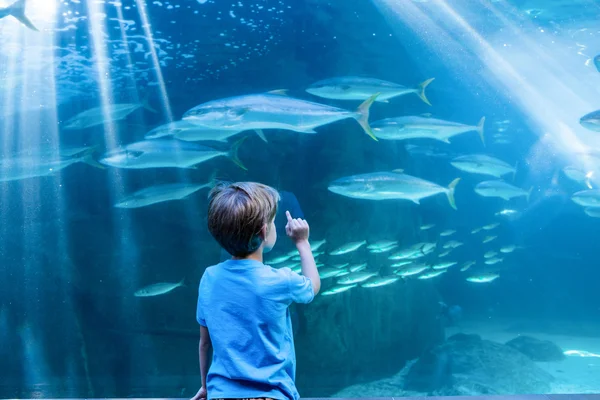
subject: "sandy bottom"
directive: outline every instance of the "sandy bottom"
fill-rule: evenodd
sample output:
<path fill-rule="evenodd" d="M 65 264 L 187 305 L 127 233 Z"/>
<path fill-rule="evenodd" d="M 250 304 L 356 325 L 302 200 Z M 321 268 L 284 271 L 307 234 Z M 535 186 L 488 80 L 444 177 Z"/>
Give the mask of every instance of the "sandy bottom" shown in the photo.
<path fill-rule="evenodd" d="M 448 337 L 456 333 L 478 334 L 484 339 L 504 343 L 520 335 L 526 335 L 542 340 L 550 340 L 565 350 L 573 350 L 586 351 L 600 356 L 600 321 L 591 323 L 581 322 L 536 321 L 481 320 L 477 321 L 463 321 L 459 327 L 449 328 L 446 332 Z M 537 364 L 556 378 L 551 390 L 551 394 L 581 394 L 600 393 L 600 357 L 567 356 L 565 360 L 557 362 L 538 362 Z M 377 392 L 386 393 L 393 393 L 397 396 L 425 396 L 425 393 L 402 391 L 403 383 L 403 378 L 412 363 L 411 361 L 404 370 L 400 371 L 396 376 L 381 381 L 347 387 L 331 397 L 353 397 L 378 396 Z"/>

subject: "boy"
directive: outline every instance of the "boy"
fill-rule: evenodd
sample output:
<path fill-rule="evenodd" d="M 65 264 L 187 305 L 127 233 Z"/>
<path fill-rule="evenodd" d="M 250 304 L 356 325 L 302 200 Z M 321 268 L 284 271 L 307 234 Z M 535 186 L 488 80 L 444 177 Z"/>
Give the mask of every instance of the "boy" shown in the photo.
<path fill-rule="evenodd" d="M 263 253 L 272 250 L 277 238 L 274 222 L 279 195 L 275 190 L 265 185 L 249 182 L 243 182 L 226 185 L 218 185 L 209 194 L 208 228 L 215 239 L 233 258 L 209 268 L 203 274 L 199 288 L 197 319 L 200 325 L 200 339 L 199 352 L 202 386 L 193 399 L 260 399 L 297 400 L 299 395 L 295 385 L 295 353 L 290 316 L 288 307 L 292 302 L 309 303 L 320 290 L 320 279 L 308 240 L 309 226 L 305 220 L 295 219 L 287 212 L 286 233 L 296 245 L 301 258 L 302 276 L 287 268 L 275 269 L 263 264 Z M 208 372 L 208 354 L 212 347 L 213 353 L 212 364 Z"/>

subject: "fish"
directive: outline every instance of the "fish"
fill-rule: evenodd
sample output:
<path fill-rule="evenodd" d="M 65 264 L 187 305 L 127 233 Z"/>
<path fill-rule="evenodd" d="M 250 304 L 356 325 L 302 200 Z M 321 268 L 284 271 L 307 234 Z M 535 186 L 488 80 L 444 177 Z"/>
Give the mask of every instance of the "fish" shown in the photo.
<path fill-rule="evenodd" d="M 600 218 L 600 208 L 596 207 L 586 207 L 584 210 L 584 211 L 588 216 L 596 218 Z"/>
<path fill-rule="evenodd" d="M 357 272 L 365 270 L 367 268 L 367 264 L 365 263 L 363 263 L 361 264 L 352 265 L 347 269 L 351 272 Z"/>
<path fill-rule="evenodd" d="M 519 213 L 517 210 L 511 209 L 504 209 L 500 211 L 495 213 L 495 216 L 511 217 Z"/>
<path fill-rule="evenodd" d="M 416 278 L 422 280 L 431 279 L 441 275 L 447 272 L 447 269 L 442 269 L 444 270 L 440 270 L 428 272 L 421 275 Z"/>
<path fill-rule="evenodd" d="M 351 264 L 347 263 L 343 263 L 341 264 L 336 264 L 332 265 L 332 267 L 340 269 L 343 269 L 349 266 Z"/>
<path fill-rule="evenodd" d="M 571 180 L 577 183 L 587 185 L 588 189 L 592 189 L 591 179 L 593 176 L 593 171 L 584 172 L 572 166 L 568 166 L 562 169 L 564 175 Z"/>
<path fill-rule="evenodd" d="M 90 149 L 71 157 L 63 157 L 59 155 L 52 156 L 28 155 L 20 155 L 10 156 L 6 158 L 0 159 L 0 182 L 12 181 L 53 175 L 59 171 L 71 165 L 78 163 L 84 163 L 99 169 L 104 169 L 105 167 L 92 158 L 94 147 Z"/>
<path fill-rule="evenodd" d="M 449 236 L 457 232 L 455 231 L 457 230 L 450 229 L 448 230 L 442 231 L 440 234 L 440 236 L 445 237 Z"/>
<path fill-rule="evenodd" d="M 468 261 L 467 263 L 466 261 L 460 269 L 461 272 L 465 272 L 466 271 L 471 267 L 477 263 L 474 261 Z"/>
<path fill-rule="evenodd" d="M 141 288 L 134 292 L 134 297 L 149 297 L 167 294 L 177 288 L 185 286 L 183 278 L 180 282 L 172 283 L 165 282 L 157 283 Z"/>
<path fill-rule="evenodd" d="M 465 278 L 468 282 L 477 283 L 488 283 L 493 281 L 497 279 L 499 276 L 498 274 L 485 274 L 481 275 L 476 275 Z"/>
<path fill-rule="evenodd" d="M 483 230 L 492 230 L 496 228 L 501 224 L 499 223 L 491 223 L 493 224 L 489 224 L 482 227 Z"/>
<path fill-rule="evenodd" d="M 361 287 L 366 288 L 380 287 L 392 284 L 398 281 L 401 278 L 398 276 L 389 276 L 385 277 L 379 277 L 371 279 L 364 283 L 360 285 Z"/>
<path fill-rule="evenodd" d="M 590 208 L 600 207 L 600 189 L 591 189 L 589 190 L 585 190 L 574 193 L 571 197 L 572 201 L 579 205 L 586 207 L 592 207 Z"/>
<path fill-rule="evenodd" d="M 500 252 L 503 253 L 508 254 L 506 253 L 511 253 L 517 249 L 517 246 L 515 245 L 508 245 L 500 248 Z"/>
<path fill-rule="evenodd" d="M 329 267 L 331 268 L 325 268 L 321 270 L 319 270 L 319 275 L 321 279 L 326 279 L 328 278 L 337 276 L 346 271 L 342 270 L 344 269 L 340 269 Z"/>
<path fill-rule="evenodd" d="M 422 243 L 421 252 L 425 255 L 429 254 L 433 252 L 437 246 L 437 243 L 433 242 L 429 242 L 431 243 Z"/>
<path fill-rule="evenodd" d="M 390 246 L 382 248 L 376 248 L 369 250 L 371 253 L 376 254 L 387 252 L 388 252 L 394 249 L 399 246 L 396 244 Z"/>
<path fill-rule="evenodd" d="M 425 265 L 419 265 L 417 266 L 409 267 L 395 271 L 395 274 L 399 275 L 401 277 L 405 277 L 417 275 L 421 273 L 426 270 L 430 269 L 430 267 Z"/>
<path fill-rule="evenodd" d="M 488 259 L 491 258 L 495 257 L 498 253 L 495 251 L 489 251 L 484 254 L 484 258 Z"/>
<path fill-rule="evenodd" d="M 341 278 L 337 280 L 338 284 L 346 285 L 350 285 L 358 283 L 365 281 L 370 278 L 378 274 L 374 272 L 360 271 L 361 272 L 355 272 Z"/>
<path fill-rule="evenodd" d="M 442 270 L 447 269 L 457 264 L 457 262 L 449 261 L 451 262 L 443 262 L 435 264 L 431 266 L 433 270 Z"/>
<path fill-rule="evenodd" d="M 395 253 L 387 258 L 390 260 L 396 260 L 413 259 L 421 257 L 425 255 L 425 254 L 422 250 L 423 245 L 417 244 L 405 249 Z"/>
<path fill-rule="evenodd" d="M 289 254 L 288 255 L 284 255 L 273 258 L 265 262 L 266 265 L 269 265 L 282 263 L 289 260 L 291 257 Z"/>
<path fill-rule="evenodd" d="M 315 241 L 310 244 L 311 250 L 311 251 L 316 252 L 320 247 L 326 243 L 326 241 L 324 238 L 323 240 L 317 241 Z M 295 252 L 297 252 L 297 250 L 292 250 Z"/>
<path fill-rule="evenodd" d="M 502 180 L 492 180 L 490 181 L 484 181 L 477 184 L 474 189 L 477 194 L 484 197 L 497 197 L 505 200 L 509 200 L 516 197 L 525 197 L 528 202 L 533 189 L 533 186 L 528 192 L 522 189 L 512 185 Z"/>
<path fill-rule="evenodd" d="M 367 249 L 372 250 L 387 248 L 391 247 L 389 246 L 397 245 L 398 241 L 384 240 L 367 245 Z"/>
<path fill-rule="evenodd" d="M 488 265 L 494 265 L 498 263 L 503 262 L 503 260 L 504 259 L 495 257 L 496 258 L 490 258 L 484 261 L 485 264 Z"/>
<path fill-rule="evenodd" d="M 446 159 L 454 157 L 455 155 L 454 153 L 447 150 L 441 150 L 435 147 L 427 145 L 406 144 L 404 147 L 407 152 L 412 156 L 421 156 L 433 158 L 437 158 Z"/>
<path fill-rule="evenodd" d="M 229 151 L 222 151 L 195 143 L 185 142 L 169 139 L 165 139 L 145 140 L 129 144 L 121 148 L 108 152 L 99 162 L 102 164 L 118 168 L 135 169 L 160 168 L 193 168 L 199 164 L 214 158 L 223 156 L 229 158 L 242 169 L 247 170 L 246 168 L 238 157 L 238 150 L 245 138 L 234 143 Z"/>
<path fill-rule="evenodd" d="M 450 143 L 450 139 L 454 137 L 468 132 L 475 131 L 479 134 L 482 143 L 485 143 L 484 134 L 484 129 L 485 117 L 481 118 L 477 126 L 472 126 L 444 120 L 427 117 L 417 116 L 405 116 L 401 117 L 383 119 L 370 124 L 373 133 L 378 139 L 391 140 L 422 139 L 434 139 L 446 143 Z"/>
<path fill-rule="evenodd" d="M 387 81 L 368 77 L 347 76 L 326 79 L 315 82 L 306 89 L 306 92 L 319 97 L 337 100 L 365 100 L 379 92 L 376 101 L 387 103 L 392 98 L 414 93 L 426 104 L 431 105 L 425 94 L 425 89 L 435 78 L 428 79 L 413 88 Z"/>
<path fill-rule="evenodd" d="M 447 197 L 449 203 L 452 208 L 456 209 L 454 197 L 455 186 L 459 183 L 460 178 L 453 180 L 447 188 L 443 187 L 431 182 L 399 172 L 375 172 L 371 173 L 350 176 L 338 179 L 329 184 L 328 190 L 332 192 L 346 197 L 369 200 L 382 200 L 399 199 L 410 200 L 416 204 L 420 204 L 420 200 L 443 192 Z"/>
<path fill-rule="evenodd" d="M 436 224 L 424 224 L 426 225 L 421 225 L 419 229 L 422 230 L 428 230 L 436 226 L 434 225 Z"/>
<path fill-rule="evenodd" d="M 38 29 L 25 14 L 26 0 L 19 0 L 6 7 L 0 7 L 0 19 L 4 18 L 8 16 L 12 16 L 28 28 L 39 33 Z"/>
<path fill-rule="evenodd" d="M 459 247 L 464 245 L 464 243 L 454 240 L 452 240 L 447 242 L 441 247 L 444 249 L 455 249 Z"/>
<path fill-rule="evenodd" d="M 352 111 L 278 94 L 270 93 L 262 93 L 239 96 L 210 101 L 199 105 L 185 112 L 182 119 L 192 123 L 214 129 L 244 130 L 257 129 L 283 129 L 308 134 L 316 134 L 315 128 L 348 118 L 353 118 L 359 123 L 367 135 L 377 141 L 368 122 L 370 107 L 377 98 L 379 94 L 374 94 L 362 103 L 356 111 Z"/>
<path fill-rule="evenodd" d="M 405 267 L 405 266 L 413 264 L 413 261 L 401 261 L 390 265 L 390 268 L 396 268 Z"/>
<path fill-rule="evenodd" d="M 212 183 L 201 184 L 179 183 L 172 183 L 168 184 L 160 184 L 151 186 L 137 191 L 125 197 L 113 206 L 116 208 L 126 208 L 130 209 L 135 208 L 139 208 L 167 201 L 181 200 L 202 189 L 211 187 Z"/>
<path fill-rule="evenodd" d="M 496 239 L 499 236 L 486 236 L 483 241 L 484 245 L 486 243 L 488 243 Z"/>
<path fill-rule="evenodd" d="M 598 110 L 587 114 L 580 118 L 579 124 L 590 131 L 600 132 L 600 110 Z M 373 125 L 370 126 L 373 127 Z"/>
<path fill-rule="evenodd" d="M 345 292 L 357 286 L 357 284 L 353 284 L 351 285 L 339 285 L 335 286 L 328 290 L 322 293 L 321 295 L 324 296 L 332 295 Z"/>
<path fill-rule="evenodd" d="M 457 157 L 450 161 L 450 164 L 456 168 L 462 171 L 475 174 L 488 175 L 499 178 L 507 174 L 516 174 L 516 168 L 501 160 L 484 154 L 473 154 L 471 155 L 465 155 Z"/>
<path fill-rule="evenodd" d="M 108 122 L 120 121 L 124 119 L 129 115 L 140 108 L 144 108 L 155 113 L 157 112 L 145 101 L 141 103 L 125 103 L 109 104 L 105 106 L 95 107 L 79 113 L 65 122 L 63 129 L 70 130 L 78 130 L 90 128 L 98 125 L 102 125 Z"/>
<path fill-rule="evenodd" d="M 335 276 L 339 278 L 345 276 L 349 275 L 351 272 L 345 269 L 342 269 L 342 272 Z"/>
<path fill-rule="evenodd" d="M 479 233 L 482 229 L 481 227 L 477 228 L 474 228 L 471 232 L 471 234 L 475 234 Z"/>
<path fill-rule="evenodd" d="M 438 255 L 439 258 L 443 258 L 449 255 L 452 251 L 453 250 L 448 250 L 444 252 L 443 252 Z"/>
<path fill-rule="evenodd" d="M 354 242 L 348 243 L 344 245 L 329 253 L 329 255 L 333 256 L 337 255 L 341 255 L 356 251 L 367 243 L 366 241 L 362 241 L 358 242 Z"/>
<path fill-rule="evenodd" d="M 143 137 L 146 139 L 155 139 L 170 136 L 174 137 L 176 139 L 186 141 L 211 141 L 226 142 L 229 138 L 237 135 L 244 131 L 213 129 L 208 129 L 185 120 L 181 120 L 158 126 L 149 132 Z M 255 132 L 259 138 L 265 142 L 268 142 L 262 130 L 256 128 Z"/>

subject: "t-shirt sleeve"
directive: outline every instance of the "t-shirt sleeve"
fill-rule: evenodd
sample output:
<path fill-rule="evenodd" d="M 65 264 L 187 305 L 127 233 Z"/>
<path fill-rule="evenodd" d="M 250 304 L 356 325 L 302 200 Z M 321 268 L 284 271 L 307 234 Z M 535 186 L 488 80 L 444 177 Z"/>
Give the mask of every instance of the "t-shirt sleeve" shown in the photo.
<path fill-rule="evenodd" d="M 198 323 L 202 326 L 207 327 L 204 312 L 202 305 L 202 279 L 199 285 L 198 296 L 197 308 L 196 313 L 196 319 Z"/>
<path fill-rule="evenodd" d="M 312 283 L 310 279 L 304 276 L 294 272 L 289 268 L 281 268 L 280 270 L 288 284 L 287 286 L 288 290 L 289 302 L 292 302 L 306 304 L 311 302 L 314 298 L 314 292 Z"/>

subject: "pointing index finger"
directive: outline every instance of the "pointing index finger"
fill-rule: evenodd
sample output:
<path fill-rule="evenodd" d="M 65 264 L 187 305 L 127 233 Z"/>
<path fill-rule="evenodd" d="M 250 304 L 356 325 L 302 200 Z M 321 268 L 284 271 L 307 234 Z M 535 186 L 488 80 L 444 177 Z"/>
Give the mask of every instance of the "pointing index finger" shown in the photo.
<path fill-rule="evenodd" d="M 292 219 L 291 215 L 289 211 L 286 211 L 286 213 L 287 221 L 290 222 L 292 221 Z"/>

